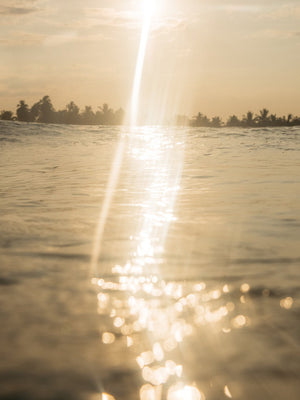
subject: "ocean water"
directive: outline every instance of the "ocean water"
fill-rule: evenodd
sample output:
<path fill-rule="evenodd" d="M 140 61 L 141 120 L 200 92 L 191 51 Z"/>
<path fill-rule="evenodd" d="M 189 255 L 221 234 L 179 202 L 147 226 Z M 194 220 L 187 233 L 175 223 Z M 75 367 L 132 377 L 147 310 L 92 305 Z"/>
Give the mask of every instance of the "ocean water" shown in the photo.
<path fill-rule="evenodd" d="M 116 127 L 43 125 L 0 121 L 0 316 L 0 399 L 29 400 L 82 400 L 144 400 L 299 399 L 299 336 L 300 196 L 300 128 L 234 129 L 141 127 L 131 131 Z M 118 181 L 113 185 L 110 170 L 117 160 L 120 165 Z M 101 217 L 101 208 L 110 199 L 106 218 Z M 118 147 L 123 157 L 114 159 Z M 113 196 L 107 198 L 107 186 Z M 98 229 L 103 223 L 103 235 Z"/>

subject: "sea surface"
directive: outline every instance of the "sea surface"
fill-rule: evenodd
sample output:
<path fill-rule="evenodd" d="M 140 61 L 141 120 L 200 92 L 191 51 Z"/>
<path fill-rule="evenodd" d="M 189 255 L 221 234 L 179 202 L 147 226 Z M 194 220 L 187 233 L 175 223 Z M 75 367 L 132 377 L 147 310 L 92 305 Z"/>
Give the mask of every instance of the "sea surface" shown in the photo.
<path fill-rule="evenodd" d="M 47 125 L 0 121 L 0 400 L 217 400 L 230 398 L 244 400 L 297 400 L 300 392 L 299 330 L 300 308 L 300 128 L 186 128 L 140 127 L 133 130 L 117 127 Z"/>

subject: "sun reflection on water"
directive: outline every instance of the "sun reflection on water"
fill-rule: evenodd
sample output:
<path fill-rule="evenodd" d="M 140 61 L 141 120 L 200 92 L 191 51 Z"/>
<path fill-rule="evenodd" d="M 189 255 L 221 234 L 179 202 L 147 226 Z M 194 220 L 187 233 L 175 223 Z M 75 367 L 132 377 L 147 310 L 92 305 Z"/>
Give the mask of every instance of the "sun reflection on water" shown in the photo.
<path fill-rule="evenodd" d="M 169 225 L 176 220 L 175 209 L 176 197 L 179 191 L 184 152 L 184 143 L 176 141 L 175 135 L 162 134 L 158 128 L 142 128 L 131 135 L 128 144 L 127 154 L 136 167 L 136 178 L 140 185 L 139 190 L 143 192 L 143 201 L 139 200 L 139 231 L 130 233 L 127 241 L 135 244 L 135 249 L 124 262 L 114 265 L 108 278 L 101 277 L 101 261 L 98 267 L 98 273 L 93 277 L 92 282 L 97 292 L 98 306 L 98 314 L 110 317 L 110 330 L 101 333 L 101 339 L 104 345 L 111 345 L 122 339 L 125 347 L 130 348 L 145 384 L 140 388 L 140 399 L 176 400 L 180 399 L 189 400 L 204 399 L 206 395 L 189 380 L 184 368 L 184 356 L 179 348 L 185 339 L 196 334 L 198 329 L 209 325 L 222 334 L 228 334 L 234 329 L 239 329 L 249 325 L 250 321 L 245 315 L 240 314 L 230 297 L 231 287 L 226 284 L 219 287 L 208 287 L 205 282 L 183 282 L 164 279 L 160 271 L 161 260 L 166 261 L 163 254 Z M 246 296 L 251 287 L 246 283 L 240 287 L 240 295 Z M 286 299 L 282 304 L 286 307 L 291 303 Z M 229 397 L 229 389 L 224 393 Z"/>

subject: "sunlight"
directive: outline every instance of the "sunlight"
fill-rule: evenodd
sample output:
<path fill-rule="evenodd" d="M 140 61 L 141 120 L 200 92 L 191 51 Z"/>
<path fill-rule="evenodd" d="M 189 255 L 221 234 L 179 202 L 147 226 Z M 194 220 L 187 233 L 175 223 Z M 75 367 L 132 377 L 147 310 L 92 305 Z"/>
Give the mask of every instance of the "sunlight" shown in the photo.
<path fill-rule="evenodd" d="M 143 0 L 143 23 L 135 71 L 133 83 L 130 112 L 130 126 L 131 128 L 136 126 L 138 121 L 139 97 L 143 70 L 146 51 L 152 19 L 152 16 L 156 8 L 157 2 L 156 0 Z M 97 267 L 97 263 L 100 255 L 102 239 L 106 222 L 113 196 L 118 180 L 123 159 L 125 143 L 124 135 L 122 136 L 119 142 L 118 147 L 113 162 L 105 197 L 100 213 L 99 220 L 96 230 L 94 241 L 93 250 L 91 258 L 91 271 L 94 276 Z"/>
<path fill-rule="evenodd" d="M 140 400 L 162 400 L 162 392 L 167 400 L 205 400 L 204 388 L 199 388 L 187 379 L 185 364 L 176 353 L 184 348 L 183 343 L 190 337 L 195 337 L 205 326 L 223 335 L 250 325 L 251 321 L 234 303 L 228 301 L 232 290 L 228 284 L 212 287 L 201 281 L 183 282 L 179 280 L 171 280 L 164 276 L 163 254 L 167 251 L 166 241 L 169 227 L 176 218 L 176 200 L 180 191 L 180 187 L 184 157 L 184 142 L 160 127 L 132 127 L 124 151 L 134 178 L 130 184 L 137 189 L 132 202 L 138 207 L 136 225 L 129 224 L 128 239 L 127 244 L 130 250 L 123 260 L 119 258 L 121 265 L 113 263 L 106 276 L 100 271 L 100 276 L 96 273 L 92 281 L 96 288 L 99 315 L 109 318 L 110 322 L 106 329 L 100 331 L 100 339 L 103 345 L 108 346 L 123 342 L 133 355 L 143 381 L 140 390 Z M 281 299 L 280 306 L 287 309 L 292 308 L 293 298 L 288 297 Z M 244 297 L 250 290 L 250 285 L 245 282 L 239 288 Z M 231 398 L 229 388 L 225 385 L 224 392 L 226 397 Z M 97 262 L 100 248 L 94 261 Z M 132 218 L 131 211 L 127 218 Z M 126 217 L 121 223 L 126 224 Z"/>
<path fill-rule="evenodd" d="M 140 391 L 140 400 L 161 400 L 163 387 L 168 400 L 204 400 L 205 396 L 195 385 L 185 382 L 184 364 L 178 360 L 173 350 L 181 348 L 185 339 L 195 334 L 196 327 L 211 326 L 216 330 L 236 328 L 240 330 L 250 322 L 243 314 L 231 314 L 234 308 L 222 298 L 230 291 L 228 285 L 223 285 L 219 288 L 206 288 L 206 284 L 202 282 L 190 285 L 163 278 L 161 263 L 162 256 L 166 250 L 165 244 L 170 224 L 176 220 L 175 204 L 180 187 L 184 157 L 184 139 L 180 139 L 158 126 L 138 126 L 140 122 L 139 116 L 140 94 L 146 53 L 154 15 L 157 11 L 157 1 L 145 0 L 140 2 L 142 9 L 142 27 L 132 90 L 129 131 L 121 137 L 113 164 L 96 234 L 92 262 L 93 282 L 97 287 L 98 313 L 111 319 L 109 330 L 101 331 L 101 340 L 104 345 L 112 345 L 123 336 L 125 346 L 130 348 L 144 381 Z M 97 266 L 99 259 L 105 224 L 116 187 L 124 156 L 127 160 L 132 171 L 131 187 L 137 188 L 133 203 L 137 208 L 135 225 L 130 233 L 128 244 L 130 250 L 124 259 L 122 265 L 114 264 L 107 276 L 101 271 L 102 277 L 98 277 Z M 246 294 L 251 287 L 247 284 L 243 284 L 240 291 Z M 130 220 L 135 216 L 130 212 L 129 216 Z M 127 224 L 125 218 L 121 224 Z M 129 227 L 133 226 L 131 221 Z"/>
<path fill-rule="evenodd" d="M 134 78 L 131 101 L 130 124 L 131 127 L 136 126 L 138 121 L 139 96 L 143 70 L 146 51 L 149 35 L 151 25 L 152 17 L 156 8 L 157 1 L 153 0 L 143 0 L 143 24 L 138 54 L 135 71 Z"/>
<path fill-rule="evenodd" d="M 158 8 L 158 4 L 157 0 L 144 0 L 142 4 L 142 10 L 145 17 L 149 18 L 149 17 L 151 18 L 157 10 Z"/>

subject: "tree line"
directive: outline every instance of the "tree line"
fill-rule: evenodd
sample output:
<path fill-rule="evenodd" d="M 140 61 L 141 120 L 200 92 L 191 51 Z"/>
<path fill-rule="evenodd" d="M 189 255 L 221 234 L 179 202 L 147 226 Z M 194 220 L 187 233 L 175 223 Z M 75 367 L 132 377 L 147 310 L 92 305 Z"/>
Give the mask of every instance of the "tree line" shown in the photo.
<path fill-rule="evenodd" d="M 122 108 L 115 111 L 108 106 L 105 102 L 95 113 L 91 106 L 85 106 L 84 110 L 80 111 L 79 107 L 72 101 L 66 105 L 65 109 L 56 111 L 49 96 L 46 95 L 40 100 L 29 107 L 24 100 L 20 100 L 17 106 L 15 116 L 12 111 L 4 110 L 0 113 L 0 119 L 5 120 L 14 120 L 26 122 L 54 123 L 63 124 L 100 125 L 121 125 L 124 119 L 125 113 Z M 177 125 L 188 125 L 196 127 L 220 127 L 224 126 L 231 127 L 260 127 L 283 126 L 293 126 L 300 125 L 300 117 L 294 116 L 291 113 L 286 116 L 279 116 L 270 113 L 268 109 L 264 108 L 256 114 L 249 110 L 241 119 L 235 115 L 231 115 L 225 123 L 217 116 L 210 119 L 205 115 L 200 112 L 191 119 L 186 116 L 177 116 L 175 123 Z"/>
<path fill-rule="evenodd" d="M 85 106 L 84 110 L 80 111 L 79 107 L 72 101 L 66 105 L 65 109 L 56 111 L 49 96 L 44 96 L 43 98 L 29 107 L 24 100 L 20 100 L 17 106 L 15 116 L 12 111 L 3 110 L 0 114 L 0 119 L 5 120 L 15 120 L 25 122 L 55 123 L 60 124 L 78 124 L 87 125 L 91 124 L 102 125 L 118 125 L 122 124 L 124 117 L 124 112 L 121 108 L 115 111 L 112 109 L 105 103 L 94 112 L 91 106 Z"/>
<path fill-rule="evenodd" d="M 259 113 L 255 115 L 252 111 L 248 111 L 240 120 L 236 115 L 231 115 L 224 124 L 220 117 L 214 117 L 211 119 L 199 112 L 190 122 L 189 120 L 191 126 L 200 127 L 220 127 L 224 126 L 231 127 L 261 127 L 284 126 L 293 126 L 300 125 L 300 117 L 294 116 L 291 113 L 286 116 L 278 116 L 275 114 L 270 114 L 269 109 L 263 108 Z"/>

